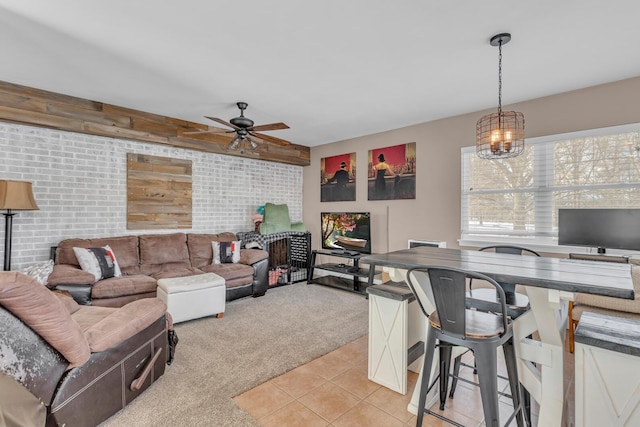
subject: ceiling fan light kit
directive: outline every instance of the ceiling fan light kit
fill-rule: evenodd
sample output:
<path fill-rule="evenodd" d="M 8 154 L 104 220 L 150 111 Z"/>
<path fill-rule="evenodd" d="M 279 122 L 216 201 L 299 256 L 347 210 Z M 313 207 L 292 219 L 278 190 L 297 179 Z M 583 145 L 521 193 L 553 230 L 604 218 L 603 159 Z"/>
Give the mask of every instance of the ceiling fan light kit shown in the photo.
<path fill-rule="evenodd" d="M 245 102 L 237 102 L 236 104 L 240 111 L 240 116 L 233 118 L 228 122 L 220 118 L 205 116 L 206 118 L 233 129 L 231 130 L 217 129 L 205 131 L 184 132 L 184 135 L 189 135 L 215 133 L 219 133 L 223 132 L 230 133 L 237 133 L 227 147 L 228 151 L 235 151 L 243 147 L 245 142 L 249 143 L 249 148 L 253 150 L 257 149 L 263 141 L 270 141 L 281 145 L 290 143 L 279 138 L 255 132 L 262 131 L 288 129 L 289 126 L 281 122 L 262 125 L 254 126 L 254 121 L 249 118 L 244 116 L 244 111 L 249 105 Z"/>
<path fill-rule="evenodd" d="M 503 112 L 501 107 L 502 75 L 502 46 L 511 40 L 511 36 L 508 32 L 493 36 L 490 40 L 490 45 L 499 47 L 499 65 L 498 84 L 499 88 L 498 105 L 498 109 L 497 113 L 488 114 L 480 118 L 476 125 L 476 152 L 479 157 L 485 159 L 495 159 L 516 157 L 524 151 L 524 142 L 525 134 L 524 117 L 523 113 L 512 111 Z"/>

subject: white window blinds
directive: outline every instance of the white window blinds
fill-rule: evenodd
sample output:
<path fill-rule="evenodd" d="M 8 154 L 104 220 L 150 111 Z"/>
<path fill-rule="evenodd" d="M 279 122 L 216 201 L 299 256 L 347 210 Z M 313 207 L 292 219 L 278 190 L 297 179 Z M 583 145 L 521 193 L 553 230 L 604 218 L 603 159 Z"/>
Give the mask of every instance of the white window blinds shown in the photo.
<path fill-rule="evenodd" d="M 557 236 L 557 212 L 559 208 L 640 208 L 640 124 L 608 128 L 527 140 L 524 154 L 516 158 L 500 160 L 483 160 L 476 156 L 474 147 L 462 148 L 462 210 L 461 214 L 462 238 L 466 236 L 487 234 L 505 236 L 550 237 Z"/>

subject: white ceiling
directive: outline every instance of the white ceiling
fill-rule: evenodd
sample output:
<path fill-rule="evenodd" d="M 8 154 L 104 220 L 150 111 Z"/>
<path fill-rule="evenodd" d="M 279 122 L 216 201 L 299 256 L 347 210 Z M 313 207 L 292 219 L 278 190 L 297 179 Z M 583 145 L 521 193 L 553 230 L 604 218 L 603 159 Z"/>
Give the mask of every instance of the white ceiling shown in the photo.
<path fill-rule="evenodd" d="M 500 32 L 512 32 L 512 41 L 503 48 L 503 105 L 640 75 L 640 2 L 636 0 L 548 0 L 526 1 L 502 0 L 321 0 L 235 0 L 0 0 L 0 80 L 211 125 L 216 124 L 202 117 L 207 114 L 227 120 L 238 115 L 236 101 L 249 102 L 246 114 L 258 124 L 285 121 L 292 129 L 266 132 L 300 145 L 313 146 L 497 106 L 498 49 L 489 45 L 489 37 Z"/>

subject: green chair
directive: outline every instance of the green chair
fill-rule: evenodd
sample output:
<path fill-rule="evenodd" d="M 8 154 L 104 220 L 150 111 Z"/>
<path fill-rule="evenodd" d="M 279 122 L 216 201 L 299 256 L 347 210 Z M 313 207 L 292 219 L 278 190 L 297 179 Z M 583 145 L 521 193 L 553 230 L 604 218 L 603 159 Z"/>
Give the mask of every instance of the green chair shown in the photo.
<path fill-rule="evenodd" d="M 289 231 L 298 231 L 303 232 L 307 230 L 303 222 L 292 223 L 290 219 L 288 205 L 284 204 L 279 205 L 270 203 L 265 203 L 263 220 L 259 227 L 259 232 L 264 235 Z"/>

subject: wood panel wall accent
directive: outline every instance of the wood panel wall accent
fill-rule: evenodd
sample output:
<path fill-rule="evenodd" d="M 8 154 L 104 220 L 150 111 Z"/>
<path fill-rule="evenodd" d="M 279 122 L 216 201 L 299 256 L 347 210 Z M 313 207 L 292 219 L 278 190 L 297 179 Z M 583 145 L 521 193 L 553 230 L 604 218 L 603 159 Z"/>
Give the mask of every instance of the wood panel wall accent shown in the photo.
<path fill-rule="evenodd" d="M 41 90 L 0 81 L 0 120 L 4 121 L 82 133 L 162 144 L 182 148 L 269 161 L 301 166 L 308 166 L 310 162 L 310 148 L 284 141 L 279 144 L 266 141 L 255 151 L 229 151 L 225 149 L 233 137 L 225 134 L 183 135 L 185 131 L 209 130 L 209 126 L 202 124 L 144 112 Z"/>
<path fill-rule="evenodd" d="M 134 230 L 165 229 L 188 229 L 192 227 L 192 164 L 191 160 L 176 159 L 132 153 L 127 153 L 127 229 Z"/>

